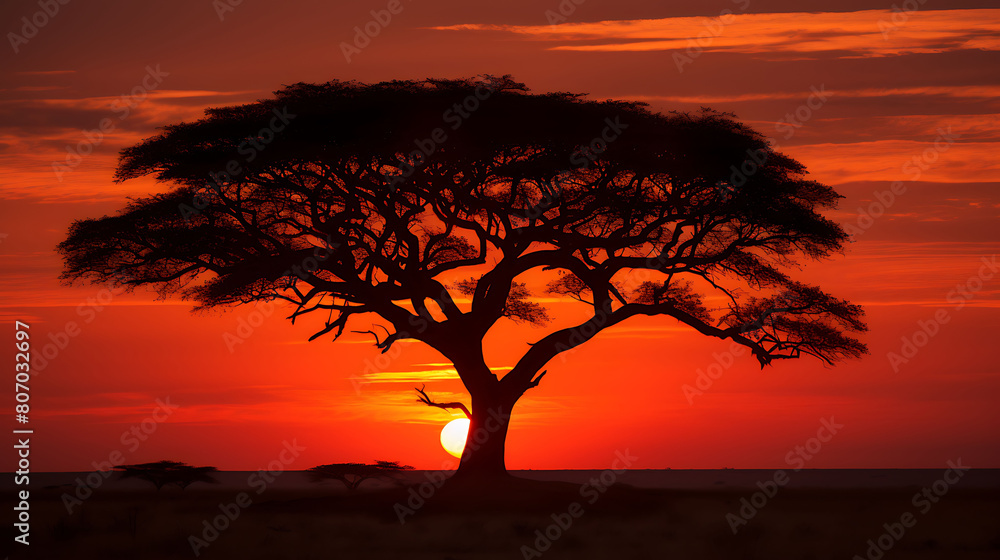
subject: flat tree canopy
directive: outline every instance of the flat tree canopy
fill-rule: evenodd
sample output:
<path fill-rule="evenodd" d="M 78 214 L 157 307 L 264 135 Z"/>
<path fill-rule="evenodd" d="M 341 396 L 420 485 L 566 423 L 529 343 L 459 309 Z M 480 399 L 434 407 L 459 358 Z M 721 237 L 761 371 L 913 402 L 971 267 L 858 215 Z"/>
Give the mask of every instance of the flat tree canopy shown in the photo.
<path fill-rule="evenodd" d="M 163 460 L 157 462 L 115 466 L 114 470 L 120 472 L 120 479 L 137 478 L 149 482 L 155 486 L 158 491 L 165 485 L 176 485 L 183 490 L 195 482 L 215 483 L 217 482 L 212 473 L 219 472 L 216 467 L 207 466 L 197 467 L 174 461 Z"/>
<path fill-rule="evenodd" d="M 414 467 L 394 461 L 385 461 L 379 460 L 372 464 L 358 463 L 341 463 L 320 465 L 313 467 L 308 470 L 311 479 L 315 482 L 321 482 L 327 480 L 338 480 L 350 491 L 355 491 L 363 481 L 370 479 L 393 479 L 405 471 L 413 470 Z"/>
<path fill-rule="evenodd" d="M 122 152 L 117 181 L 149 175 L 172 185 L 167 192 L 133 200 L 118 215 L 77 221 L 59 248 L 65 259 L 64 279 L 156 287 L 162 295 L 189 298 L 201 309 L 280 299 L 292 303 L 291 320 L 314 312 L 320 322 L 313 337 L 339 337 L 352 319 L 365 313 L 380 317 L 384 331 L 372 332 L 383 352 L 403 338 L 424 341 L 452 361 L 471 397 L 472 430 L 488 430 L 485 444 L 466 447 L 460 471 L 502 473 L 507 418 L 522 393 L 539 383 L 545 365 L 558 354 L 586 342 L 602 330 L 636 316 L 664 316 L 706 335 L 745 345 L 760 364 L 808 355 L 830 364 L 868 352 L 854 334 L 866 330 L 862 309 L 789 277 L 795 263 L 838 253 L 848 238 L 842 228 L 819 212 L 835 207 L 840 196 L 829 187 L 807 179 L 803 165 L 772 150 L 763 136 L 725 114 L 713 112 L 659 114 L 636 102 L 591 100 L 573 93 L 534 94 L 509 76 L 476 79 L 295 84 L 253 104 L 209 109 L 202 120 L 166 126 L 162 133 Z M 501 318 L 545 326 L 551 312 L 535 300 L 529 280 L 549 270 L 548 292 L 575 299 L 591 311 L 587 321 L 540 336 L 507 374 L 497 377 L 484 362 L 482 340 Z M 708 307 L 705 294 L 727 303 Z"/>

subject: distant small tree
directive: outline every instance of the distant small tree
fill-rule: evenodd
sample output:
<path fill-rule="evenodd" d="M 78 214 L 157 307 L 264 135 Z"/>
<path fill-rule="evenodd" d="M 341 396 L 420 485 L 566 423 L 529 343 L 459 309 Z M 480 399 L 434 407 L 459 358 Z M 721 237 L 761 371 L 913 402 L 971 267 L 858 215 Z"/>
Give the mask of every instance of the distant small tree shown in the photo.
<path fill-rule="evenodd" d="M 395 479 L 401 472 L 415 469 L 408 465 L 403 465 L 395 461 L 377 461 L 373 464 L 357 463 L 344 463 L 321 465 L 309 469 L 310 475 L 314 482 L 320 482 L 326 480 L 337 480 L 343 483 L 348 490 L 355 491 L 364 480 L 380 478 L 387 479 Z"/>
<path fill-rule="evenodd" d="M 174 480 L 171 482 L 183 490 L 193 483 L 200 482 L 212 484 L 217 484 L 218 480 L 210 473 L 218 472 L 218 468 L 209 466 L 197 467 L 183 465 L 176 470 L 174 474 Z"/>
<path fill-rule="evenodd" d="M 218 472 L 216 467 L 207 466 L 197 467 L 174 461 L 163 460 L 158 462 L 128 465 L 120 465 L 113 468 L 121 473 L 119 479 L 136 478 L 152 483 L 158 491 L 165 485 L 175 485 L 183 490 L 195 482 L 218 483 L 211 473 Z"/>

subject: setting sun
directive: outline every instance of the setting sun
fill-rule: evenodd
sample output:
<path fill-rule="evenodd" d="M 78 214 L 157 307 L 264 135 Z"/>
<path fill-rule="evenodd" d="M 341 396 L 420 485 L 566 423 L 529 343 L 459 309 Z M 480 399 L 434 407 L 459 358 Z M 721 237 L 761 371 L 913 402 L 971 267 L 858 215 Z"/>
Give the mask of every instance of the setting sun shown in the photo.
<path fill-rule="evenodd" d="M 456 457 L 461 457 L 465 444 L 470 424 L 470 420 L 466 418 L 459 418 L 451 421 L 442 429 L 440 437 L 442 447 L 450 454 Z"/>

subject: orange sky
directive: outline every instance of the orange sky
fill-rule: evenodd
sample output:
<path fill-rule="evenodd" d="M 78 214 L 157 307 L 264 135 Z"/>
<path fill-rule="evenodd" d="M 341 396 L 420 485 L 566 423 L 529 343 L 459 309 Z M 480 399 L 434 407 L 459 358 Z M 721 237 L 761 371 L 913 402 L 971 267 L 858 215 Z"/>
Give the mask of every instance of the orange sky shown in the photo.
<path fill-rule="evenodd" d="M 550 365 L 544 381 L 518 402 L 508 443 L 509 468 L 604 468 L 620 449 L 639 457 L 636 468 L 769 468 L 786 466 L 785 455 L 814 435 L 827 417 L 845 426 L 806 467 L 937 467 L 956 457 L 975 467 L 1000 467 L 1000 418 L 995 403 L 1000 387 L 994 339 L 1000 330 L 1000 273 L 964 296 L 957 295 L 1000 250 L 1000 101 L 1000 3 L 964 2 L 949 10 L 893 14 L 882 2 L 829 2 L 830 12 L 798 13 L 799 3 L 779 0 L 737 0 L 695 9 L 682 2 L 584 1 L 558 25 L 550 25 L 545 11 L 558 12 L 560 2 L 517 2 L 484 6 L 456 2 L 407 2 L 370 44 L 346 60 L 341 47 L 387 3 L 242 3 L 220 17 L 206 1 L 145 6 L 114 0 L 95 5 L 68 3 L 26 42 L 3 46 L 0 110 L 0 321 L 30 321 L 36 352 L 74 323 L 81 329 L 38 370 L 30 389 L 37 470 L 86 470 L 118 449 L 129 463 L 169 459 L 239 471 L 264 467 L 292 438 L 307 448 L 293 469 L 340 461 L 395 460 L 433 470 L 451 459 L 438 444 L 438 432 L 451 415 L 417 403 L 412 387 L 424 383 L 440 399 L 466 398 L 449 365 L 429 347 L 402 342 L 392 357 L 380 356 L 364 336 L 304 342 L 317 329 L 250 308 L 192 316 L 187 302 L 155 301 L 151 294 L 115 295 L 94 287 L 63 288 L 56 280 L 62 266 L 53 249 L 74 219 L 104 215 L 122 207 L 126 197 L 170 188 L 149 180 L 111 183 L 118 150 L 156 132 L 157 126 L 200 117 L 203 108 L 251 101 L 298 81 L 411 79 L 510 73 L 536 91 L 583 91 L 594 97 L 644 100 L 658 110 L 694 110 L 703 105 L 735 113 L 848 198 L 830 215 L 860 232 L 843 257 L 807 265 L 798 276 L 867 307 L 871 356 L 829 368 L 808 359 L 785 361 L 761 371 L 752 357 L 729 355 L 729 343 L 701 337 L 666 319 L 625 322 Z M 486 341 L 488 363 L 500 374 L 548 330 L 501 323 Z M 902 364 L 887 358 L 937 313 L 948 318 L 913 358 Z M 179 407 L 135 446 L 121 435 L 150 416 L 159 398 Z M 4 31 L 17 33 L 38 4 L 19 0 L 0 7 Z M 733 363 L 698 396 L 685 392 L 710 365 Z M 585 312 L 572 301 L 545 299 L 556 318 L 567 321 Z M 898 180 L 904 190 L 881 212 L 876 197 Z M 262 322 L 236 344 L 240 324 Z M 1 356 L 13 363 L 12 327 Z"/>

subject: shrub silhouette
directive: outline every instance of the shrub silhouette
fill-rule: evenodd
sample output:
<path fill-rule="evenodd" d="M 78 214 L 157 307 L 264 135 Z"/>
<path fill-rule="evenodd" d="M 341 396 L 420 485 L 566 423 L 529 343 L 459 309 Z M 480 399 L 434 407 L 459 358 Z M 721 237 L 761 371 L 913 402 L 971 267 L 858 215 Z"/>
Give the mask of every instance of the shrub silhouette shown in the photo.
<path fill-rule="evenodd" d="M 157 462 L 115 466 L 113 470 L 120 471 L 120 479 L 135 478 L 146 481 L 154 485 L 158 491 L 167 485 L 177 485 L 182 491 L 195 482 L 218 483 L 211 473 L 218 472 L 218 468 L 209 466 L 196 467 L 180 462 L 164 460 Z"/>
<path fill-rule="evenodd" d="M 316 482 L 327 480 L 336 480 L 342 482 L 348 490 L 355 491 L 364 480 L 383 478 L 394 479 L 403 471 L 413 470 L 412 466 L 402 465 L 398 462 L 382 461 L 377 461 L 373 464 L 357 463 L 341 463 L 321 465 L 309 469 L 310 477 Z"/>

